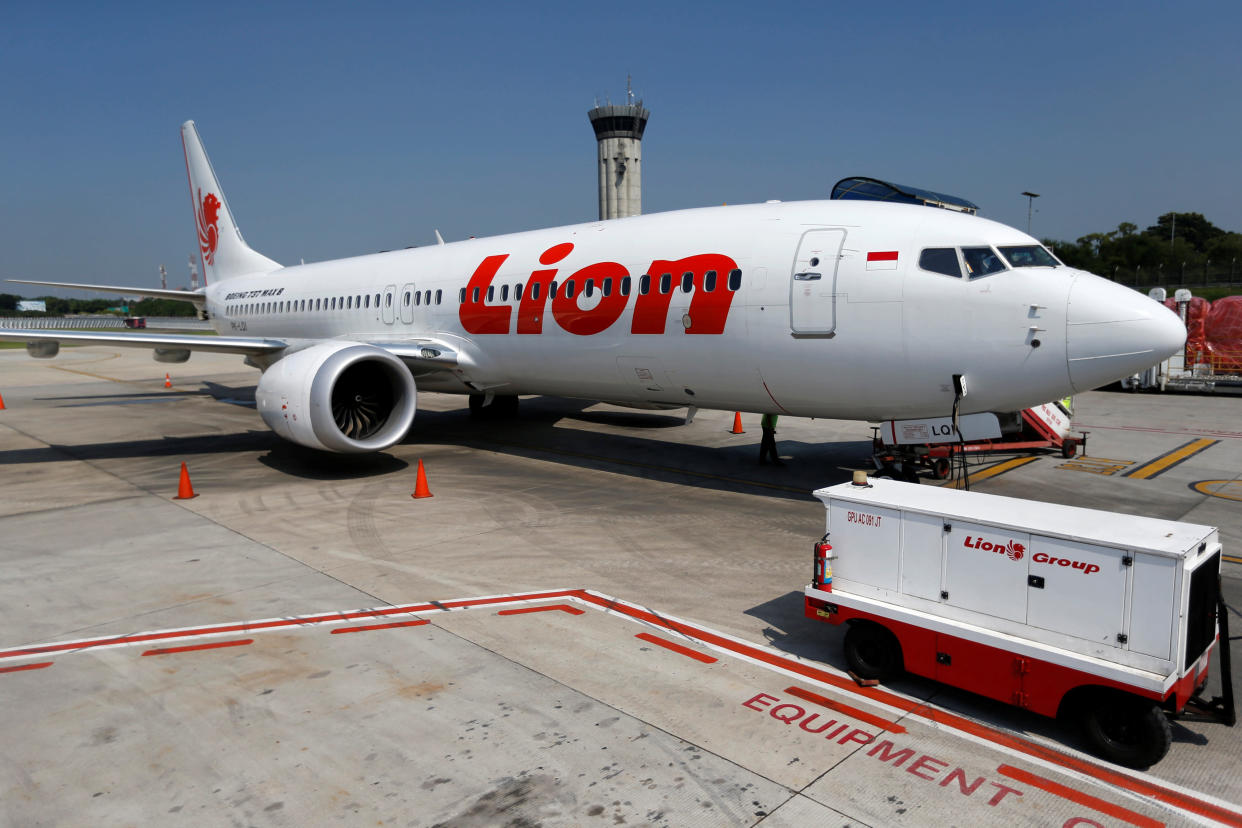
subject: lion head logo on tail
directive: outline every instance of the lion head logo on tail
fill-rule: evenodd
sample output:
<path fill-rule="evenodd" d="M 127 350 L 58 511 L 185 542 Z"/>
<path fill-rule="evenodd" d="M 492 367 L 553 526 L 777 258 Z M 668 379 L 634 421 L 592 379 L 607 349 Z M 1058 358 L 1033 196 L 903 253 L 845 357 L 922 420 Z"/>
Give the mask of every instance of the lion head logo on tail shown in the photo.
<path fill-rule="evenodd" d="M 209 192 L 204 198 L 200 188 L 197 192 L 196 207 L 196 218 L 200 247 L 206 265 L 212 265 L 219 240 L 218 221 L 218 214 L 222 203 L 215 194 Z"/>

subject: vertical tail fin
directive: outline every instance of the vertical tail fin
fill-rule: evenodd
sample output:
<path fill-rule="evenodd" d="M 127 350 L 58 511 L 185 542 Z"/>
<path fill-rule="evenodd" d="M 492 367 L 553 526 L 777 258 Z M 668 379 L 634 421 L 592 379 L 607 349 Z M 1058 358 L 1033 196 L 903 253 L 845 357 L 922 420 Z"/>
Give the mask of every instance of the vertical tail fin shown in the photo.
<path fill-rule="evenodd" d="M 226 280 L 235 276 L 272 271 L 281 268 L 280 264 L 254 251 L 247 245 L 238 229 L 202 144 L 193 121 L 186 121 L 182 126 L 181 131 L 205 281 Z"/>

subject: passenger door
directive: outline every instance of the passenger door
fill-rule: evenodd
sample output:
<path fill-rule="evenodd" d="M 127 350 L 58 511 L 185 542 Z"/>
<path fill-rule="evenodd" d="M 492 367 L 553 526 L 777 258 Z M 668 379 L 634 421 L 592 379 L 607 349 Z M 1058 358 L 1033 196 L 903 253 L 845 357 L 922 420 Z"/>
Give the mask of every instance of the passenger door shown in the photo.
<path fill-rule="evenodd" d="M 830 337 L 836 334 L 836 284 L 838 264 L 846 233 L 844 229 L 811 229 L 802 236 L 796 256 L 790 283 L 790 320 L 791 334 L 796 337 Z"/>

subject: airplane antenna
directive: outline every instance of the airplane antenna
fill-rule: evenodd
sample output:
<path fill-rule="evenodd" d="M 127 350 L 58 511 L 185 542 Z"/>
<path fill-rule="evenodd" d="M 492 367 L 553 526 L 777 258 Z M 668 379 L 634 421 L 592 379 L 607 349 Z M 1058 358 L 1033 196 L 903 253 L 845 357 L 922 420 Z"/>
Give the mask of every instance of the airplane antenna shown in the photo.
<path fill-rule="evenodd" d="M 434 232 L 439 245 L 444 245 L 445 242 L 437 228 Z"/>

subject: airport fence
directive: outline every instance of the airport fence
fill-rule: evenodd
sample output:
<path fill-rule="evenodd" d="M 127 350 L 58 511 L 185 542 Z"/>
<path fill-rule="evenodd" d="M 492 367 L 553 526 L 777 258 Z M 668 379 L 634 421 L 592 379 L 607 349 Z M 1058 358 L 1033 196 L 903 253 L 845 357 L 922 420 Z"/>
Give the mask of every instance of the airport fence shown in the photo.
<path fill-rule="evenodd" d="M 92 329 L 129 329 L 125 318 L 109 315 L 78 315 L 69 317 L 49 316 L 32 316 L 0 317 L 0 328 L 49 329 L 67 329 L 71 330 Z M 211 330 L 208 322 L 192 317 L 145 317 L 145 328 L 199 331 Z"/>
<path fill-rule="evenodd" d="M 1242 267 L 1235 260 L 1226 268 L 1217 268 L 1186 266 L 1174 269 L 1159 267 L 1114 268 L 1114 272 L 1102 274 L 1121 284 L 1144 292 L 1154 287 L 1163 287 L 1171 294 L 1175 289 L 1236 288 L 1242 289 Z"/>

